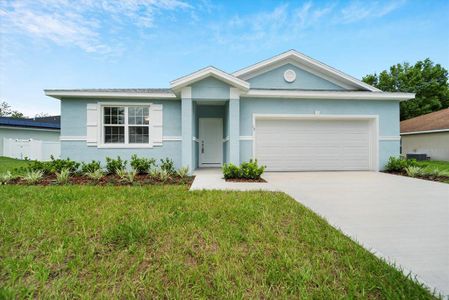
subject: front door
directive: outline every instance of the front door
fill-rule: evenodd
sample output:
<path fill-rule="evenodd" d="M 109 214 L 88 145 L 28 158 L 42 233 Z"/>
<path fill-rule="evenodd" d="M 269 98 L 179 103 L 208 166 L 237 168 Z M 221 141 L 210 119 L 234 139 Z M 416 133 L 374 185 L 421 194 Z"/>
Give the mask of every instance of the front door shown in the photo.
<path fill-rule="evenodd" d="M 219 167 L 222 165 L 223 151 L 223 120 L 220 118 L 199 118 L 199 167 Z"/>

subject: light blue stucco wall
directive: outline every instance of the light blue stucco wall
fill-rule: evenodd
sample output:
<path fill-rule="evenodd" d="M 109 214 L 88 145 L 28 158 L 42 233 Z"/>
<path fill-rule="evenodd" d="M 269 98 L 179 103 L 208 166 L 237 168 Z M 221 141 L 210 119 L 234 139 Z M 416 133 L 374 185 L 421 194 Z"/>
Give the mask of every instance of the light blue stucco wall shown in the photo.
<path fill-rule="evenodd" d="M 317 110 L 322 115 L 332 114 L 347 115 L 379 115 L 379 136 L 399 137 L 399 101 L 344 100 L 286 99 L 266 99 L 242 98 L 240 101 L 240 136 L 252 136 L 253 114 L 314 114 Z M 382 169 L 390 156 L 395 156 L 399 155 L 399 141 L 379 141 L 379 165 Z M 252 141 L 240 141 L 240 161 L 246 161 L 252 158 Z"/>
<path fill-rule="evenodd" d="M 145 104 L 154 103 L 163 105 L 163 136 L 181 137 L 181 102 L 178 100 L 152 100 L 146 101 L 114 100 L 108 99 L 104 100 L 88 99 L 63 99 L 61 102 L 61 136 L 66 137 L 72 136 L 79 137 L 86 136 L 86 112 L 87 104 L 101 102 L 116 103 L 124 105 L 128 102 Z M 163 145 L 144 149 L 133 148 L 127 149 L 112 149 L 98 148 L 95 146 L 87 146 L 86 141 L 61 141 L 61 157 L 66 158 L 68 157 L 74 160 L 81 161 L 85 161 L 98 160 L 104 163 L 106 156 L 115 157 L 118 155 L 125 159 L 129 160 L 132 154 L 136 154 L 143 157 L 152 157 L 158 159 L 169 157 L 174 160 L 177 167 L 181 167 L 181 141 L 163 141 Z"/>
<path fill-rule="evenodd" d="M 262 74 L 254 77 L 247 81 L 251 83 L 251 88 L 266 89 L 289 89 L 322 90 L 343 90 L 343 88 L 333 83 L 295 66 L 291 64 L 286 64 Z M 287 69 L 291 69 L 295 71 L 296 75 L 296 80 L 290 84 L 284 80 L 284 73 Z"/>
<path fill-rule="evenodd" d="M 204 99 L 209 101 L 220 100 L 225 100 L 229 99 L 229 85 L 213 77 L 208 77 L 195 83 L 191 85 L 192 91 L 192 98 L 196 100 L 199 99 Z"/>

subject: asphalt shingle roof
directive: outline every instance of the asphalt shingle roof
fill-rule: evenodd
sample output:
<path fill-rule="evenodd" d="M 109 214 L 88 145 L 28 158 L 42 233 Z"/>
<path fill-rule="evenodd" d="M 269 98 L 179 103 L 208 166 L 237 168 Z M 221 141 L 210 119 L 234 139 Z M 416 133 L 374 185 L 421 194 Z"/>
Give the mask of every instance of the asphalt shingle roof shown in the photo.
<path fill-rule="evenodd" d="M 400 122 L 400 129 L 401 133 L 414 132 L 424 131 L 439 130 L 449 129 L 449 107 L 438 111 L 423 115 L 410 119 Z"/>
<path fill-rule="evenodd" d="M 60 116 L 54 116 L 52 117 L 47 117 L 31 119 L 19 118 L 4 117 L 0 117 L 0 126 L 18 127 L 29 128 L 36 128 L 60 130 Z"/>

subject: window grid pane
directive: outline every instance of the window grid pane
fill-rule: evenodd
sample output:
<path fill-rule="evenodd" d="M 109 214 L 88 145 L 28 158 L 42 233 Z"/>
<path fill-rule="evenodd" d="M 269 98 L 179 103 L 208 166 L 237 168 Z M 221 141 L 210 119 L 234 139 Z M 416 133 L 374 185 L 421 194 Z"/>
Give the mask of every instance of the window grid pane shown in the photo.
<path fill-rule="evenodd" d="M 149 143 L 149 128 L 145 126 L 129 126 L 129 143 L 138 144 L 142 144 Z"/>
<path fill-rule="evenodd" d="M 125 141 L 125 130 L 124 126 L 105 126 L 105 134 L 104 138 L 105 138 L 104 142 L 107 143 L 124 143 Z"/>
<path fill-rule="evenodd" d="M 137 125 L 145 125 L 149 124 L 149 111 L 148 107 L 141 107 L 138 106 L 134 107 L 129 107 L 128 110 L 128 124 Z"/>
<path fill-rule="evenodd" d="M 104 110 L 104 124 L 124 124 L 125 112 L 125 111 L 124 107 L 105 107 Z"/>

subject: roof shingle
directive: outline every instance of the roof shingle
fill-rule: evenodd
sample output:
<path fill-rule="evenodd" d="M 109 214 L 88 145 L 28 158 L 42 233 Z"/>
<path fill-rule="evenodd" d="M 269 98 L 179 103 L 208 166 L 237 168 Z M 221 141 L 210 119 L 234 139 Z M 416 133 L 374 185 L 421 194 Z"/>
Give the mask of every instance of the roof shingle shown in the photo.
<path fill-rule="evenodd" d="M 423 115 L 410 119 L 400 122 L 400 132 L 402 133 L 415 132 L 436 130 L 440 130 L 449 129 L 449 107 L 438 111 Z"/>

